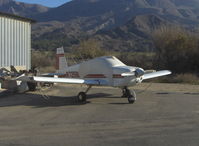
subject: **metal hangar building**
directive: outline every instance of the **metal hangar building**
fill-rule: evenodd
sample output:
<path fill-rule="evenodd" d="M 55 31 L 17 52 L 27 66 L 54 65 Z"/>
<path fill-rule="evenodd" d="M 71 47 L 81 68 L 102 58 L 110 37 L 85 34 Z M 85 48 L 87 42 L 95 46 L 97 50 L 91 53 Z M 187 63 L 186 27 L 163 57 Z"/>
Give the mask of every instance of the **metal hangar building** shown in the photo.
<path fill-rule="evenodd" d="M 20 69 L 25 69 L 27 70 L 31 68 L 31 24 L 34 23 L 34 20 L 27 18 L 15 15 L 0 12 L 0 68 L 5 67 L 9 67 L 12 65 Z"/>

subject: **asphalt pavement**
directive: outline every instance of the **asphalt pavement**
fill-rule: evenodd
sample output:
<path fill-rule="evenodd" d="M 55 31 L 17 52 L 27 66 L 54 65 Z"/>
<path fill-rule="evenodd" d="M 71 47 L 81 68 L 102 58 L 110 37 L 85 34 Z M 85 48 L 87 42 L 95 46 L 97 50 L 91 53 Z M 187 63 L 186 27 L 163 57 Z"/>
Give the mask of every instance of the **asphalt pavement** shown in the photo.
<path fill-rule="evenodd" d="M 92 145 L 101 146 L 174 146 L 199 146 L 199 86 L 194 86 L 195 90 L 191 91 L 190 85 L 185 85 L 185 88 L 178 91 L 177 85 L 173 85 L 157 84 L 158 88 L 152 85 L 149 89 L 145 90 L 145 87 L 136 88 L 137 96 L 137 101 L 133 104 L 128 104 L 127 99 L 121 97 L 121 90 L 114 88 L 93 88 L 88 94 L 87 104 L 78 104 L 74 97 L 82 90 L 82 87 L 73 85 L 67 86 L 60 85 L 50 89 L 35 92 L 31 92 L 24 94 L 4 93 L 0 93 L 0 146 L 94 146 Z M 174 86 L 177 90 L 173 90 Z"/>

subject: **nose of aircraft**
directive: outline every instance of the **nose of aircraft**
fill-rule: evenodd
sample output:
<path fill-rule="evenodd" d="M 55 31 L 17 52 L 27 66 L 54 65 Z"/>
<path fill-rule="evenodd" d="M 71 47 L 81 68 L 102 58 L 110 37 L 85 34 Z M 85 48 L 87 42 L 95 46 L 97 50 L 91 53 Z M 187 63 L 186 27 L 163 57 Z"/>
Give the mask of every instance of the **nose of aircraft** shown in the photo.
<path fill-rule="evenodd" d="M 135 75 L 136 77 L 140 77 L 144 75 L 145 73 L 144 69 L 140 68 L 137 68 L 135 71 Z"/>

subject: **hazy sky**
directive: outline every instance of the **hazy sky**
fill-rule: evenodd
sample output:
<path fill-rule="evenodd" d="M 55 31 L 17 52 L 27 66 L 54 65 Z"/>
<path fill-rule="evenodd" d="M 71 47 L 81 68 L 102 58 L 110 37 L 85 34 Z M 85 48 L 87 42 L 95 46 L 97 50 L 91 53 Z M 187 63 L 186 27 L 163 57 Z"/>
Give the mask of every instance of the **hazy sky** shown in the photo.
<path fill-rule="evenodd" d="M 45 6 L 52 7 L 56 7 L 67 2 L 72 1 L 70 0 L 15 0 L 18 1 L 27 3 L 36 4 L 41 4 Z"/>

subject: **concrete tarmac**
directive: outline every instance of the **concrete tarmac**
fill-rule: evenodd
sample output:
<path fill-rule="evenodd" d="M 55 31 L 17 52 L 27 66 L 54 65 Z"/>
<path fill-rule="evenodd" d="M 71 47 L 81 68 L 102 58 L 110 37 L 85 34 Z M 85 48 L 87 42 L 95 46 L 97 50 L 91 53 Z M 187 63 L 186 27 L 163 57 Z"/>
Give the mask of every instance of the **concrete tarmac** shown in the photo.
<path fill-rule="evenodd" d="M 93 88 L 88 94 L 88 103 L 83 105 L 77 104 L 75 98 L 78 92 L 82 90 L 81 86 L 66 85 L 59 85 L 51 89 L 23 94 L 0 93 L 0 146 L 87 146 L 91 146 L 95 145 L 100 146 L 147 146 L 199 146 L 199 86 L 171 84 L 152 84 L 147 83 L 136 87 L 137 95 L 137 101 L 133 104 L 129 104 L 126 98 L 120 98 L 122 91 L 112 88 Z"/>

